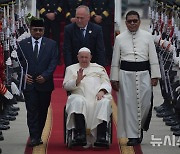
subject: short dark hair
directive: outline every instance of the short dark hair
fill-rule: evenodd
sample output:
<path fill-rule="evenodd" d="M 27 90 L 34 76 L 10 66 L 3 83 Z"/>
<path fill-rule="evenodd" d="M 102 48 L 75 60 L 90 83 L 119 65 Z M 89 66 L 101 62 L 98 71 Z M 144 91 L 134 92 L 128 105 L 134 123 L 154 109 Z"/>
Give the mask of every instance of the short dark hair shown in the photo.
<path fill-rule="evenodd" d="M 129 11 L 126 15 L 126 21 L 128 17 L 128 16 L 133 15 L 137 15 L 137 16 L 140 21 L 140 16 L 138 12 L 133 10 Z"/>

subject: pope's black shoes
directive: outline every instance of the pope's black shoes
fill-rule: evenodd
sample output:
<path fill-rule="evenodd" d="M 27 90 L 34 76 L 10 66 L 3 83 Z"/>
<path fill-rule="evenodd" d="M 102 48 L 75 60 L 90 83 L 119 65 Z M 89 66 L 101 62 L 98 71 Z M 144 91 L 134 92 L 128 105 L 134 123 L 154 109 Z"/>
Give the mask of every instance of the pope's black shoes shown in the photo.
<path fill-rule="evenodd" d="M 107 122 L 103 121 L 102 123 L 97 126 L 97 139 L 95 143 L 94 142 L 94 146 L 98 146 L 103 147 L 109 146 L 109 142 L 108 142 L 106 134 L 107 132 Z"/>
<path fill-rule="evenodd" d="M 74 116 L 75 120 L 75 128 L 76 126 L 75 130 L 75 134 L 73 142 L 73 145 L 85 146 L 87 144 L 86 137 L 86 130 L 85 123 L 85 119 L 83 114 L 76 114 L 75 112 Z"/>

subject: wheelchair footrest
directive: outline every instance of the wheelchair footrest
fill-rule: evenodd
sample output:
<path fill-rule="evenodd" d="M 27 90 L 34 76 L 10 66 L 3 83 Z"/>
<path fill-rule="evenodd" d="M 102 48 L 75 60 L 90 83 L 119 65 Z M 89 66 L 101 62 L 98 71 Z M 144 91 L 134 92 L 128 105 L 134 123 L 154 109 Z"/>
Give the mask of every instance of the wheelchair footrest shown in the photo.
<path fill-rule="evenodd" d="M 75 140 L 73 140 L 71 144 L 73 145 L 71 146 L 84 146 L 88 143 L 86 142 L 78 142 Z"/>
<path fill-rule="evenodd" d="M 94 146 L 101 147 L 109 147 L 109 143 L 107 142 L 102 143 L 104 142 L 96 142 L 95 141 Z"/>

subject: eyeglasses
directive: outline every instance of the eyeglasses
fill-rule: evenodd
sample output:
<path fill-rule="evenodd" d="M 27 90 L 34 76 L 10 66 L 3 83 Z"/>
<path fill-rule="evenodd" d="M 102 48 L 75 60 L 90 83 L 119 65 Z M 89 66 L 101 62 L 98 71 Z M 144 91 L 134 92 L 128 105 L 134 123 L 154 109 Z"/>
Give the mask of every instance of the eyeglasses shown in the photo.
<path fill-rule="evenodd" d="M 132 19 L 134 20 L 126 20 L 127 23 L 131 24 L 132 22 L 135 23 L 136 23 L 140 20 L 136 19 Z"/>
<path fill-rule="evenodd" d="M 33 28 L 31 29 L 35 32 L 40 31 L 38 32 L 43 32 L 44 30 L 44 28 Z"/>

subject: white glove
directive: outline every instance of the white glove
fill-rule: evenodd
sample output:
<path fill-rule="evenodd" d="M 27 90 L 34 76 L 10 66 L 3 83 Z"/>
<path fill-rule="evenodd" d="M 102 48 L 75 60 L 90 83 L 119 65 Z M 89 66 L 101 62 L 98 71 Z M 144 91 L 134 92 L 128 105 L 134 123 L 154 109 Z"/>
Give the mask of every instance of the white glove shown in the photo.
<path fill-rule="evenodd" d="M 17 53 L 14 49 L 11 54 L 11 57 L 16 58 L 17 58 Z"/>
<path fill-rule="evenodd" d="M 180 86 L 179 86 L 175 89 L 176 93 L 177 91 L 180 92 Z"/>
<path fill-rule="evenodd" d="M 12 66 L 12 62 L 10 56 L 6 61 L 6 65 L 10 66 L 11 64 Z"/>
<path fill-rule="evenodd" d="M 12 94 L 19 95 L 20 95 L 20 91 L 19 90 L 14 82 L 11 82 L 11 88 Z"/>
<path fill-rule="evenodd" d="M 5 94 L 4 93 L 4 97 L 6 97 L 8 99 L 12 99 L 13 97 L 13 95 L 7 90 Z"/>

